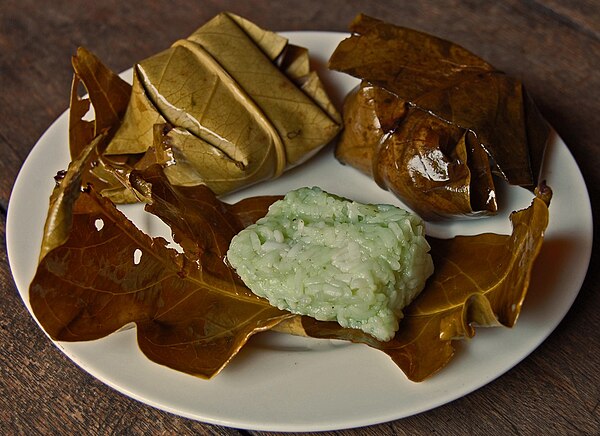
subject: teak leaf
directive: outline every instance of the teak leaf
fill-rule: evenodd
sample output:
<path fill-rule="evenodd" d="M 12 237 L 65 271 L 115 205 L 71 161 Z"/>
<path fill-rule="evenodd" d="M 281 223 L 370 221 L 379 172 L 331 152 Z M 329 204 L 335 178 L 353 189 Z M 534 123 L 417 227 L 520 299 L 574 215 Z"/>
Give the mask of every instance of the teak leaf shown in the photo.
<path fill-rule="evenodd" d="M 81 187 L 84 183 L 82 179 L 84 174 L 88 173 L 91 163 L 97 158 L 99 146 L 106 143 L 106 135 L 101 134 L 80 151 L 78 157 L 70 162 L 68 170 L 60 173 L 55 176 L 56 184 L 51 194 L 49 201 L 49 206 L 44 228 L 41 246 L 40 256 L 40 260 L 49 252 L 65 243 L 69 236 L 71 230 L 74 200 L 79 196 Z"/>
<path fill-rule="evenodd" d="M 340 43 L 330 58 L 330 68 L 350 74 L 363 80 L 359 90 L 348 98 L 345 105 L 344 123 L 347 128 L 336 150 L 337 158 L 371 175 L 384 187 L 391 190 L 422 216 L 429 219 L 460 215 L 494 214 L 497 209 L 491 171 L 497 172 L 511 184 L 533 189 L 537 185 L 542 156 L 550 129 L 519 81 L 511 78 L 460 46 L 421 32 L 389 24 L 360 14 L 351 25 L 353 35 Z"/>
<path fill-rule="evenodd" d="M 151 185 L 151 203 L 148 207 L 172 226 L 175 240 L 186 250 L 182 255 L 168 247 L 165 239 L 149 237 L 138 229 L 107 199 L 100 196 L 91 188 L 63 199 L 73 212 L 68 237 L 63 244 L 50 249 L 41 260 L 30 288 L 30 300 L 34 314 L 51 337 L 63 341 L 85 341 L 103 337 L 130 323 L 136 323 L 139 346 L 146 356 L 155 362 L 201 377 L 210 378 L 220 371 L 254 333 L 268 329 L 291 315 L 273 307 L 250 292 L 222 261 L 231 237 L 253 218 L 254 200 L 247 200 L 241 205 L 228 206 L 218 200 L 207 187 L 192 188 L 174 187 L 167 182 L 159 167 L 153 166 L 144 173 L 133 173 L 135 177 Z M 257 199 L 258 209 L 264 208 L 264 199 Z"/>

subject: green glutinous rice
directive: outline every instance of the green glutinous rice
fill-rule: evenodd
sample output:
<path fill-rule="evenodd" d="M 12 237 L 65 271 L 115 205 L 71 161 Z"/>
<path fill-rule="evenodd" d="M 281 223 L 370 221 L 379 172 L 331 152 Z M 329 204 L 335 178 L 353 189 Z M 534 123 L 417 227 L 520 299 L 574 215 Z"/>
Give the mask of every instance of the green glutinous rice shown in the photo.
<path fill-rule="evenodd" d="M 302 188 L 291 192 L 271 206 L 267 215 L 235 236 L 231 242 L 226 258 L 252 292 L 269 300 L 271 305 L 297 314 L 306 315 L 325 321 L 337 321 L 341 326 L 360 329 L 382 341 L 391 339 L 398 328 L 398 322 L 402 317 L 402 309 L 416 297 L 433 271 L 433 264 L 426 239 L 422 220 L 412 213 L 390 205 L 361 204 L 325 192 L 319 188 Z"/>

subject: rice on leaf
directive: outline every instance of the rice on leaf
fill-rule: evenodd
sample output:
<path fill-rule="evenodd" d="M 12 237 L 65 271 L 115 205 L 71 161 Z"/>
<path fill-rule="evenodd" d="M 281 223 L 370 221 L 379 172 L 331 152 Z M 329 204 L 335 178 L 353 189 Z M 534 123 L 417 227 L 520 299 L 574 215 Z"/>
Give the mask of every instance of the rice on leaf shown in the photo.
<path fill-rule="evenodd" d="M 397 330 L 403 309 L 421 292 L 427 279 L 433 272 L 433 265 L 425 235 L 423 221 L 416 215 L 391 205 L 362 204 L 327 193 L 317 187 L 294 190 L 271 206 L 266 216 L 240 232 L 232 239 L 226 258 L 247 286 L 257 295 L 268 299 L 271 305 L 296 314 L 307 315 L 322 321 L 336 321 L 343 327 L 359 329 L 383 341 L 391 340 Z"/>

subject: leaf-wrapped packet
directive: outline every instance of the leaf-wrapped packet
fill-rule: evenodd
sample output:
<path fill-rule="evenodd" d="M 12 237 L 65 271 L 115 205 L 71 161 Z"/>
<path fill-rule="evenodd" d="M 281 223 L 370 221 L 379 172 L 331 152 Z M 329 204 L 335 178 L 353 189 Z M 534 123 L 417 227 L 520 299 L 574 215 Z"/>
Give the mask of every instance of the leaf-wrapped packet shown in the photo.
<path fill-rule="evenodd" d="M 550 129 L 519 81 L 506 75 L 464 48 L 445 40 L 420 32 L 386 23 L 360 14 L 351 25 L 352 36 L 339 44 L 329 60 L 329 67 L 362 79 L 360 86 L 347 96 L 344 106 L 344 132 L 336 149 L 336 157 L 342 162 L 353 166 L 373 177 L 380 186 L 391 191 L 425 219 L 496 214 L 498 208 L 493 174 L 502 177 L 509 183 L 533 190 L 537 185 L 543 154 Z"/>
<path fill-rule="evenodd" d="M 341 118 L 329 98 L 316 72 L 310 69 L 309 57 L 306 49 L 292 45 L 282 36 L 262 29 L 245 19 L 230 13 L 221 13 L 205 24 L 187 38 L 176 42 L 169 48 L 136 64 L 133 69 L 133 82 L 130 99 L 118 128 L 102 155 L 108 167 L 123 168 L 125 172 L 139 165 L 140 160 L 147 163 L 161 162 L 170 181 L 178 185 L 186 186 L 204 184 L 218 195 L 229 193 L 255 183 L 277 177 L 286 170 L 304 162 L 332 140 L 340 130 Z M 111 176 L 100 168 L 95 175 L 109 185 L 105 192 L 117 201 L 126 201 L 125 196 L 119 197 L 119 177 L 110 183 Z M 95 77 L 93 68 L 76 70 L 85 86 L 94 87 Z M 160 140 L 155 139 L 156 125 L 167 126 Z M 155 157 L 157 143 L 161 147 L 160 158 Z M 84 146 L 80 144 L 71 147 L 80 151 Z"/>

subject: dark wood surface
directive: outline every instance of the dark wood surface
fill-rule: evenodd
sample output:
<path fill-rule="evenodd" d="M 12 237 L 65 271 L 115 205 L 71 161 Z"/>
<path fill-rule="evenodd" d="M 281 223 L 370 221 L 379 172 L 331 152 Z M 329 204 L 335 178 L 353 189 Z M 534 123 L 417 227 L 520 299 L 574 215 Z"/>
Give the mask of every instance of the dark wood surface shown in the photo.
<path fill-rule="evenodd" d="M 0 434 L 214 434 L 227 435 L 254 433 L 196 422 L 159 411 L 118 393 L 85 373 L 55 348 L 36 325 L 22 303 L 11 275 L 6 252 L 6 219 L 12 185 L 24 160 L 41 134 L 67 107 L 71 76 L 70 58 L 79 44 L 89 48 L 114 70 L 123 71 L 135 62 L 168 46 L 172 41 L 184 37 L 220 11 L 228 9 L 272 30 L 323 30 L 344 31 L 358 11 L 438 35 L 469 48 L 500 69 L 523 80 L 544 113 L 571 150 L 584 175 L 594 208 L 598 208 L 600 120 L 600 4 L 597 0 L 377 1 L 193 1 L 68 1 L 0 0 L 0 235 Z M 524 361 L 492 383 L 452 403 L 410 418 L 357 430 L 346 430 L 341 434 L 598 434 L 600 430 L 600 291 L 598 251 L 594 250 L 588 275 L 575 304 L 554 333 Z"/>

